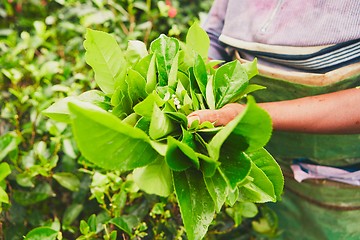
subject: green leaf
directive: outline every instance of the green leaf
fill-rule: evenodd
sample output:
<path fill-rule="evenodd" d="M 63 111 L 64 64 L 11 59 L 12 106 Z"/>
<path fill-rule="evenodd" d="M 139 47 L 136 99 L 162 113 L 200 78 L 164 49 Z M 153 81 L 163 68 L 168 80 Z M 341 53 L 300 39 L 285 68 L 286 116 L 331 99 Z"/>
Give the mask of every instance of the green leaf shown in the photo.
<path fill-rule="evenodd" d="M 28 233 L 27 234 L 24 239 L 29 240 L 55 240 L 57 239 L 58 231 L 51 229 L 53 228 L 47 227 L 39 227 L 35 228 Z"/>
<path fill-rule="evenodd" d="M 175 90 L 175 94 L 179 99 L 182 102 L 184 102 L 184 98 L 185 98 L 187 94 L 188 96 L 187 91 L 184 86 L 181 80 L 180 79 L 177 83 L 176 89 Z M 180 72 L 177 73 L 177 78 L 179 78 L 179 74 L 183 74 L 182 75 L 184 74 Z"/>
<path fill-rule="evenodd" d="M 131 106 L 135 105 L 139 102 L 147 97 L 147 94 L 145 90 L 146 81 L 145 80 L 137 71 L 130 69 L 129 68 L 128 75 L 128 76 L 126 80 L 128 87 L 128 91 L 130 98 L 132 102 Z"/>
<path fill-rule="evenodd" d="M 198 170 L 200 166 L 199 160 L 194 150 L 186 144 L 179 141 L 170 136 L 169 136 L 167 140 L 168 144 L 168 148 L 165 157 L 166 162 L 171 169 L 175 171 L 182 171 L 189 168 L 191 166 L 195 166 Z"/>
<path fill-rule="evenodd" d="M 215 206 L 216 212 L 220 212 L 222 207 L 225 202 L 228 192 L 228 187 L 227 183 L 223 177 L 219 172 L 220 171 L 216 171 L 212 177 L 206 177 L 204 178 L 206 185 L 207 188 L 215 204 Z"/>
<path fill-rule="evenodd" d="M 252 221 L 252 225 L 253 229 L 259 233 L 264 234 L 271 237 L 274 237 L 278 235 L 278 214 L 268 207 L 264 206 L 263 205 L 260 209 L 261 215 L 262 217 L 256 221 Z"/>
<path fill-rule="evenodd" d="M 69 139 L 63 139 L 62 144 L 62 149 L 65 154 L 70 157 L 74 159 L 78 156 L 76 154 L 72 143 L 73 142 Z"/>
<path fill-rule="evenodd" d="M 243 218 L 241 211 L 241 209 L 237 209 L 235 204 L 235 206 L 231 208 L 226 208 L 225 211 L 233 220 L 234 222 L 234 227 L 238 227 L 241 223 Z"/>
<path fill-rule="evenodd" d="M 195 150 L 196 148 L 196 144 L 195 140 L 194 135 L 191 131 L 186 130 L 186 128 L 184 127 L 182 127 L 182 137 L 181 142 L 185 144 Z"/>
<path fill-rule="evenodd" d="M 225 64 L 218 68 L 214 76 L 214 80 L 213 84 L 214 94 L 216 102 L 216 110 L 222 107 L 228 103 L 233 102 L 241 97 L 243 90 L 247 88 L 248 82 L 248 77 L 247 73 L 237 59 L 233 61 Z"/>
<path fill-rule="evenodd" d="M 233 132 L 233 134 L 244 136 L 249 146 L 245 151 L 250 152 L 255 151 L 265 146 L 270 139 L 272 131 L 272 122 L 270 117 L 268 113 L 256 104 L 253 97 L 249 96 L 246 108 L 243 113 L 241 119 L 236 127 Z"/>
<path fill-rule="evenodd" d="M 187 120 L 186 115 L 182 114 L 184 113 L 178 112 L 164 112 L 166 115 L 175 121 L 181 124 L 183 128 L 184 127 L 187 126 Z"/>
<path fill-rule="evenodd" d="M 149 68 L 150 63 L 153 56 L 153 54 L 150 54 L 140 59 L 139 60 L 133 67 L 133 71 L 134 70 L 140 73 L 143 78 L 146 79 Z"/>
<path fill-rule="evenodd" d="M 117 236 L 117 232 L 118 231 L 114 230 L 110 233 L 109 238 L 109 240 L 117 240 L 118 239 Z"/>
<path fill-rule="evenodd" d="M 210 40 L 208 34 L 201 28 L 197 22 L 195 22 L 189 29 L 186 38 L 186 44 L 191 47 L 194 51 L 200 54 L 203 59 L 207 59 L 208 57 L 208 52 L 210 44 Z"/>
<path fill-rule="evenodd" d="M 149 134 L 152 139 L 159 139 L 165 137 L 176 130 L 177 130 L 178 126 L 174 124 L 174 123 L 160 108 L 155 105 L 153 107 L 153 111 L 151 121 L 150 123 Z"/>
<path fill-rule="evenodd" d="M 34 187 L 33 178 L 38 174 L 36 173 L 24 172 L 16 175 L 16 181 L 20 186 L 27 187 Z"/>
<path fill-rule="evenodd" d="M 0 186 L 0 213 L 1 211 L 1 203 L 7 203 L 7 204 L 9 203 L 9 199 L 8 195 L 4 189 Z"/>
<path fill-rule="evenodd" d="M 269 223 L 266 218 L 261 218 L 257 221 L 253 221 L 252 224 L 252 228 L 257 232 L 264 234 L 273 234 L 274 230 L 269 224 Z"/>
<path fill-rule="evenodd" d="M 174 58 L 168 76 L 168 86 L 173 89 L 175 89 L 177 85 L 177 77 L 178 67 L 179 57 L 179 53 L 178 51 Z"/>
<path fill-rule="evenodd" d="M 187 68 L 185 72 L 179 71 L 178 71 L 177 75 L 178 81 L 179 79 L 178 83 L 182 83 L 181 84 L 186 91 L 189 91 L 190 82 L 189 75 L 186 73 L 188 73 L 188 69 Z"/>
<path fill-rule="evenodd" d="M 145 99 L 134 106 L 134 112 L 139 115 L 145 117 L 151 118 L 153 111 L 153 106 L 155 105 L 159 107 L 163 105 L 166 102 L 158 96 L 155 92 L 152 93 L 150 93 Z"/>
<path fill-rule="evenodd" d="M 255 165 L 264 172 L 273 185 L 275 193 L 277 200 L 281 200 L 281 195 L 283 191 L 284 183 L 284 178 L 280 167 L 276 161 L 263 147 L 258 150 L 247 154 Z"/>
<path fill-rule="evenodd" d="M 248 77 L 248 79 L 250 79 L 259 73 L 258 71 L 257 64 L 257 59 L 255 58 L 254 60 L 250 62 L 242 63 L 242 65 L 247 73 Z"/>
<path fill-rule="evenodd" d="M 175 191 L 176 195 L 180 208 L 180 210 L 187 236 L 189 240 L 195 240 L 202 239 L 206 233 L 209 226 L 213 219 L 215 211 L 214 203 L 208 191 L 206 186 L 201 172 L 191 168 L 187 170 L 179 172 L 173 172 L 173 178 Z"/>
<path fill-rule="evenodd" d="M 94 214 L 92 214 L 88 219 L 87 223 L 89 227 L 90 231 L 91 231 L 95 232 L 97 227 L 97 222 L 96 215 Z"/>
<path fill-rule="evenodd" d="M 233 219 L 235 223 L 235 227 L 242 223 L 242 217 L 251 218 L 255 217 L 258 213 L 258 209 L 256 205 L 256 204 L 249 202 L 236 202 L 236 203 L 233 207 L 229 208 L 226 208 L 226 213 Z"/>
<path fill-rule="evenodd" d="M 129 40 L 128 42 L 128 46 L 125 52 L 125 57 L 128 62 L 134 65 L 135 64 L 141 59 L 148 55 L 148 52 L 145 43 L 142 42 L 138 40 Z"/>
<path fill-rule="evenodd" d="M 78 99 L 82 101 L 91 103 L 105 110 L 106 110 L 110 109 L 110 105 L 109 98 L 107 98 L 103 92 L 98 90 L 91 90 L 84 92 L 77 97 Z"/>
<path fill-rule="evenodd" d="M 70 102 L 74 102 L 81 101 L 88 102 L 100 107 L 101 108 L 107 110 L 110 108 L 110 104 L 106 103 L 106 98 L 103 92 L 96 90 L 91 90 L 81 94 L 77 97 L 67 97 L 59 100 L 54 103 L 46 109 L 42 111 L 42 114 L 54 120 L 61 122 L 69 123 L 71 122 L 70 117 L 70 113 L 68 107 L 68 103 Z"/>
<path fill-rule="evenodd" d="M 55 193 L 52 191 L 51 186 L 47 183 L 40 183 L 31 191 L 14 190 L 13 197 L 16 202 L 24 206 L 26 206 L 40 202 L 49 198 L 50 197 L 54 197 Z"/>
<path fill-rule="evenodd" d="M 17 149 L 18 143 L 17 138 L 8 133 L 2 136 L 0 136 L 0 161 L 1 161 L 11 152 Z"/>
<path fill-rule="evenodd" d="M 61 185 L 66 188 L 72 191 L 78 191 L 80 187 L 80 181 L 74 174 L 66 172 L 61 172 L 53 174 L 53 178 Z"/>
<path fill-rule="evenodd" d="M 214 160 L 218 160 L 219 158 L 221 149 L 224 144 L 224 142 L 228 140 L 231 135 L 232 141 L 227 141 L 232 145 L 236 143 L 237 145 L 236 150 L 240 152 L 244 151 L 248 148 L 248 144 L 243 136 L 235 134 L 233 134 L 234 129 L 236 128 L 241 121 L 242 117 L 242 115 L 238 115 L 235 119 L 230 122 L 224 127 L 219 131 L 218 131 L 208 144 L 206 146 L 210 157 L 214 159 Z M 214 129 L 215 133 L 218 129 Z"/>
<path fill-rule="evenodd" d="M 85 59 L 87 63 L 91 66 L 95 73 L 95 80 L 101 90 L 107 94 L 112 94 L 115 90 L 119 84 L 120 79 L 124 77 L 126 73 L 127 63 L 125 59 L 124 55 L 121 49 L 117 43 L 114 37 L 107 33 L 100 31 L 92 30 L 88 28 L 85 36 L 84 47 L 86 50 Z"/>
<path fill-rule="evenodd" d="M 157 79 L 156 62 L 156 54 L 153 54 L 150 62 L 148 66 L 148 68 L 146 78 L 146 85 L 145 89 L 147 93 L 151 93 L 154 89 L 155 90 L 157 83 Z"/>
<path fill-rule="evenodd" d="M 181 41 L 180 42 L 179 66 L 179 70 L 186 73 L 189 68 L 194 66 L 195 58 L 195 56 L 199 53 L 197 53 L 188 45 Z"/>
<path fill-rule="evenodd" d="M 254 202 L 258 203 L 271 202 L 275 202 L 277 197 L 275 193 L 273 184 L 272 183 L 263 171 L 253 163 L 252 162 L 251 170 L 249 176 L 251 177 L 252 181 L 239 188 L 240 194 L 240 198 L 244 201 Z"/>
<path fill-rule="evenodd" d="M 198 158 L 202 160 L 201 163 L 201 169 L 205 177 L 212 177 L 215 173 L 220 164 L 220 162 L 216 161 L 213 159 L 203 154 L 197 153 Z"/>
<path fill-rule="evenodd" d="M 196 93 L 201 93 L 199 86 L 196 79 L 194 67 L 189 67 L 187 75 L 188 73 L 189 85 L 189 91 L 192 92 L 191 95 L 192 98 L 197 98 L 194 95 L 198 94 Z"/>
<path fill-rule="evenodd" d="M 46 109 L 42 111 L 42 114 L 54 120 L 61 122 L 70 123 L 70 117 L 68 107 L 68 103 L 76 100 L 76 97 L 67 97 L 57 101 Z"/>
<path fill-rule="evenodd" d="M 215 135 L 209 143 L 207 147 L 209 154 L 209 156 L 215 159 L 218 159 L 220 152 L 222 146 L 225 141 L 232 143 L 236 142 L 239 151 L 253 151 L 261 148 L 269 141 L 271 134 L 272 128 L 271 119 L 267 112 L 258 106 L 256 104 L 253 98 L 249 96 L 247 105 L 243 112 L 237 116 Z M 233 141 L 228 141 L 229 137 L 233 139 Z"/>
<path fill-rule="evenodd" d="M 197 85 L 193 67 L 190 67 L 188 70 L 190 87 L 189 90 L 192 102 L 192 109 L 195 111 L 200 109 L 200 104 L 198 99 L 196 95 L 197 92 L 200 92 L 198 85 Z"/>
<path fill-rule="evenodd" d="M 219 171 L 223 176 L 226 181 L 232 189 L 235 189 L 239 183 L 241 183 L 249 174 L 252 166 L 250 158 L 242 152 L 237 150 L 234 146 L 229 146 L 228 142 L 225 143 L 221 151 L 222 151 L 218 160 L 222 163 L 219 167 Z"/>
<path fill-rule="evenodd" d="M 173 190 L 171 172 L 164 159 L 162 156 L 159 156 L 157 160 L 153 163 L 141 168 L 138 168 L 133 171 L 133 177 L 135 182 L 139 187 L 142 190 L 149 194 L 154 194 L 165 197 L 171 194 Z"/>
<path fill-rule="evenodd" d="M 200 55 L 197 55 L 194 66 L 194 72 L 195 78 L 199 87 L 201 93 L 204 98 L 206 98 L 206 88 L 208 80 L 207 77 L 208 76 L 205 64 L 203 60 Z"/>
<path fill-rule="evenodd" d="M 258 213 L 258 209 L 256 205 L 257 204 L 255 204 L 251 202 L 239 202 L 239 206 L 240 204 L 242 207 L 242 216 L 249 218 L 255 217 Z"/>
<path fill-rule="evenodd" d="M 132 106 L 133 102 L 129 94 L 128 85 L 125 78 L 123 80 L 122 78 L 120 85 L 115 91 L 111 98 L 111 104 L 116 107 L 113 110 L 113 114 L 117 116 L 122 119 L 131 114 L 132 112 Z"/>
<path fill-rule="evenodd" d="M 5 162 L 1 163 L 0 164 L 0 182 L 6 178 L 7 176 L 11 174 L 11 170 L 9 164 Z"/>
<path fill-rule="evenodd" d="M 64 213 L 63 219 L 62 224 L 63 222 L 63 226 L 67 227 L 71 225 L 79 216 L 83 210 L 84 209 L 84 205 L 78 203 L 74 203 L 67 207 Z"/>
<path fill-rule="evenodd" d="M 85 235 L 85 234 L 89 233 L 90 229 L 90 228 L 86 221 L 85 220 L 81 220 L 80 222 L 80 226 L 79 229 L 81 233 Z"/>
<path fill-rule="evenodd" d="M 131 236 L 132 232 L 132 231 L 128 223 L 125 218 L 121 217 L 117 217 L 112 219 L 108 222 L 113 224 L 117 227 L 128 234 L 129 235 Z"/>
<path fill-rule="evenodd" d="M 206 102 L 208 106 L 209 109 L 214 110 L 215 108 L 215 99 L 213 87 L 213 83 L 212 76 L 208 81 L 206 87 Z"/>
<path fill-rule="evenodd" d="M 234 206 L 235 203 L 238 202 L 239 198 L 239 188 L 236 188 L 233 190 L 230 189 L 226 200 L 227 205 L 232 206 Z"/>
<path fill-rule="evenodd" d="M 148 135 L 149 134 L 150 122 L 151 118 L 146 117 L 142 117 L 136 122 L 135 127 L 138 128 Z"/>
<path fill-rule="evenodd" d="M 69 107 L 72 117 L 72 123 L 74 135 L 79 148 L 84 157 L 95 164 L 105 169 L 129 170 L 144 166 L 154 161 L 159 154 L 151 147 L 149 137 L 141 130 L 128 125 L 113 115 L 91 105 L 84 104 L 80 106 L 70 102 Z"/>
<path fill-rule="evenodd" d="M 266 89 L 266 87 L 260 85 L 254 84 L 249 84 L 243 92 L 244 95 L 254 92 L 254 91 Z"/>
<path fill-rule="evenodd" d="M 179 42 L 177 39 L 168 37 L 163 34 L 161 34 L 158 38 L 153 41 L 150 46 L 151 51 L 155 54 L 156 60 L 156 64 L 159 76 L 159 85 L 162 86 L 166 86 L 168 83 L 168 78 L 173 62 L 173 61 L 179 50 Z"/>
<path fill-rule="evenodd" d="M 107 21 L 114 21 L 115 19 L 114 13 L 113 12 L 102 7 L 101 8 L 97 8 L 97 11 L 93 11 L 89 12 L 86 14 L 82 15 L 81 20 L 81 25 L 87 27 L 93 25 L 105 25 Z M 79 13 L 79 15 L 81 11 L 80 8 L 78 11 L 80 11 Z M 100 2 L 98 1 L 94 1 L 94 3 L 96 2 Z M 73 26 L 76 27 L 76 26 L 77 25 Z"/>

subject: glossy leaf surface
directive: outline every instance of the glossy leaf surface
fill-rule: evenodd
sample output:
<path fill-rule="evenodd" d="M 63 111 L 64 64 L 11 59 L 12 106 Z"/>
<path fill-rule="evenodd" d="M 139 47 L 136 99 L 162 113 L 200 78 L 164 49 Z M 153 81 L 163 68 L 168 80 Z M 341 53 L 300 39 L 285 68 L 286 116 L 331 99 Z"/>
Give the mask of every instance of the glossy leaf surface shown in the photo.
<path fill-rule="evenodd" d="M 135 169 L 133 172 L 133 177 L 135 182 L 139 187 L 139 188 L 143 190 L 149 194 L 154 194 L 165 197 L 171 194 L 173 190 L 171 171 L 164 160 L 163 156 L 159 156 L 157 160 L 151 164 L 144 167 Z"/>
<path fill-rule="evenodd" d="M 159 81 L 158 81 L 160 86 L 164 86 L 168 84 L 168 79 L 169 75 L 172 65 L 174 59 L 179 49 L 179 43 L 176 39 L 170 38 L 162 34 L 155 40 L 151 43 L 150 47 L 151 51 L 155 54 L 156 58 L 156 64 L 159 75 Z"/>
<path fill-rule="evenodd" d="M 200 54 L 200 55 L 203 59 L 207 59 L 209 46 L 210 44 L 210 40 L 208 34 L 200 27 L 198 23 L 194 23 L 189 29 L 186 38 L 186 44 L 190 46 L 194 51 Z"/>
<path fill-rule="evenodd" d="M 51 229 L 53 228 L 47 227 L 39 227 L 30 231 L 25 237 L 26 240 L 55 240 L 57 239 L 58 231 Z"/>
<path fill-rule="evenodd" d="M 220 211 L 222 207 L 225 202 L 228 192 L 228 185 L 227 183 L 221 174 L 217 171 L 216 171 L 212 177 L 207 177 L 203 178 L 205 179 L 206 186 L 214 202 L 215 206 L 216 212 L 220 212 Z"/>
<path fill-rule="evenodd" d="M 150 145 L 148 136 L 142 131 L 138 129 L 121 122 L 118 118 L 111 114 L 93 106 L 88 104 L 80 106 L 70 103 L 69 107 L 72 114 L 73 130 L 78 146 L 82 153 L 88 160 L 105 169 L 129 170 L 147 165 L 155 160 L 158 154 Z"/>
<path fill-rule="evenodd" d="M 119 84 L 120 79 L 124 77 L 126 73 L 127 63 L 124 57 L 124 55 L 121 49 L 117 43 L 114 37 L 107 33 L 100 31 L 88 29 L 87 30 L 85 38 L 84 45 L 86 52 L 85 58 L 87 63 L 92 67 L 95 73 L 95 78 L 96 82 L 102 90 L 107 94 L 112 94 L 115 90 Z"/>
<path fill-rule="evenodd" d="M 247 88 L 248 82 L 248 77 L 247 73 L 240 63 L 236 60 L 225 64 L 218 68 L 214 76 L 214 82 L 213 86 L 216 103 L 216 109 L 220 108 L 226 104 L 233 101 L 235 99 L 239 99 L 243 90 Z"/>
<path fill-rule="evenodd" d="M 202 176 L 201 172 L 194 169 L 187 169 L 189 170 L 178 172 L 173 172 L 173 178 L 175 191 L 180 208 L 181 213 L 186 231 L 188 239 L 191 240 L 195 240 L 202 239 L 206 233 L 209 226 L 214 216 L 215 208 L 213 201 L 207 189 Z"/>
<path fill-rule="evenodd" d="M 58 173 L 54 173 L 53 177 L 59 184 L 68 189 L 72 191 L 78 191 L 80 187 L 80 181 L 74 174 L 66 172 L 62 172 Z"/>
<path fill-rule="evenodd" d="M 150 122 L 149 135 L 152 139 L 159 139 L 165 137 L 176 129 L 174 124 L 168 116 L 163 112 L 162 112 L 160 108 L 155 105 L 153 107 L 152 118 Z"/>
<path fill-rule="evenodd" d="M 284 183 L 284 179 L 282 175 L 280 166 L 278 164 L 274 158 L 263 148 L 262 148 L 258 150 L 247 154 L 253 163 L 266 174 L 267 178 L 272 182 L 275 193 L 277 200 L 281 200 L 281 195 L 283 191 Z"/>
<path fill-rule="evenodd" d="M 195 152 L 192 148 L 185 144 L 179 141 L 178 141 L 172 137 L 168 137 L 167 141 L 168 145 L 168 147 L 165 158 L 168 166 L 173 170 L 176 171 L 182 171 L 187 169 L 192 166 L 199 168 L 200 166 L 199 160 Z"/>

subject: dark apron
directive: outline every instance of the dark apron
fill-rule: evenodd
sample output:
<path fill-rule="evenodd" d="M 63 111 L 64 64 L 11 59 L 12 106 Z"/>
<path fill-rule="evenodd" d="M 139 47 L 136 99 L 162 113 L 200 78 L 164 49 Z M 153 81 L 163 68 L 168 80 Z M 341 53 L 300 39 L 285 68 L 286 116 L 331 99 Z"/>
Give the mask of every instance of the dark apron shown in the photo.
<path fill-rule="evenodd" d="M 282 233 L 280 239 L 314 239 L 318 240 L 325 239 L 360 239 L 360 187 L 328 180 L 322 180 L 308 179 L 300 183 L 294 180 L 290 165 L 295 158 L 306 158 L 318 164 L 332 166 L 345 166 L 360 164 L 360 134 L 346 135 L 332 135 L 304 134 L 274 131 L 271 139 L 265 148 L 274 156 L 282 168 L 285 179 L 285 188 L 282 201 L 274 204 L 270 204 L 271 208 L 276 211 L 279 218 L 279 229 Z M 266 90 L 257 91 L 253 94 L 258 102 L 279 101 L 332 92 L 360 86 L 360 64 L 324 74 L 291 73 L 276 70 L 266 67 L 259 67 L 260 74 L 249 81 L 266 87 Z"/>

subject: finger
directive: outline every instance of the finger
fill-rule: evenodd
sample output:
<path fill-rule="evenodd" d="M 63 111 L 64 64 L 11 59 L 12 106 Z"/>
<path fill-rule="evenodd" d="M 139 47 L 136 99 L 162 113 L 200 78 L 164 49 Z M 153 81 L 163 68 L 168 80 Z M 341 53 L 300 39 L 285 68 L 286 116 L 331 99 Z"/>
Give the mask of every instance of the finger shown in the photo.
<path fill-rule="evenodd" d="M 220 117 L 217 110 L 201 110 L 194 112 L 194 114 L 190 116 L 192 117 L 194 117 L 196 116 L 199 121 L 199 123 L 202 123 L 206 121 L 213 123 L 215 123 L 215 125 L 217 125 L 216 123 L 218 122 Z"/>
<path fill-rule="evenodd" d="M 188 126 L 190 127 L 193 122 L 197 120 L 199 123 L 200 124 L 206 121 L 213 122 L 217 120 L 215 112 L 215 110 L 198 110 L 194 112 L 193 112 L 187 116 L 188 122 Z"/>
<path fill-rule="evenodd" d="M 200 122 L 200 120 L 199 116 L 195 115 L 191 116 L 189 116 L 187 117 L 188 121 L 188 127 L 190 127 L 193 122 L 197 120 L 198 121 Z"/>

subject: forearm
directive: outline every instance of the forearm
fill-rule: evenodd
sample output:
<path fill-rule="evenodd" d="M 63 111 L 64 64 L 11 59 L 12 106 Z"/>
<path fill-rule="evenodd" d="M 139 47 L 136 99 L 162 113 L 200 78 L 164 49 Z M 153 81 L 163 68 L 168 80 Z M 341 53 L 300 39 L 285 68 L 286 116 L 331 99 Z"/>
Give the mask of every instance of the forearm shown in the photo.
<path fill-rule="evenodd" d="M 360 89 L 355 88 L 337 92 L 313 96 L 290 100 L 274 102 L 261 103 L 257 104 L 262 108 L 267 111 L 272 119 L 274 129 L 281 131 L 301 132 L 308 133 L 341 134 L 360 133 L 360 108 L 358 105 L 360 102 Z M 189 124 L 193 121 L 198 120 L 201 122 L 208 121 L 213 122 L 216 126 L 225 125 L 233 119 L 244 110 L 245 106 L 237 103 L 226 104 L 223 108 L 216 110 L 202 110 L 191 113 L 188 117 Z"/>
<path fill-rule="evenodd" d="M 258 105 L 268 112 L 272 119 L 274 130 L 295 132 L 314 133 L 344 134 L 355 133 L 360 133 L 360 108 L 358 105 L 360 102 L 360 89 L 355 88 L 337 92 L 307 97 L 291 100 L 274 102 L 260 103 Z M 242 112 L 244 108 L 242 104 L 233 103 L 225 106 L 212 116 L 212 120 L 219 117 L 215 124 L 220 125 L 225 125 L 238 114 Z M 199 118 L 203 120 L 209 117 L 200 112 Z"/>
<path fill-rule="evenodd" d="M 300 132 L 323 133 L 360 133 L 360 108 L 357 103 L 360 103 L 360 89 L 350 89 L 342 91 L 292 100 L 278 102 L 260 103 L 259 105 L 269 113 L 273 122 L 273 126 L 275 130 Z"/>

